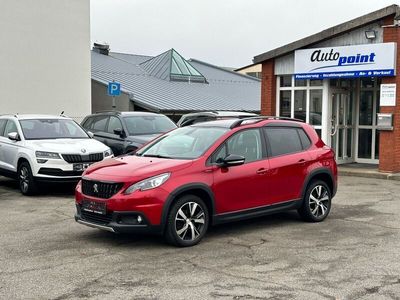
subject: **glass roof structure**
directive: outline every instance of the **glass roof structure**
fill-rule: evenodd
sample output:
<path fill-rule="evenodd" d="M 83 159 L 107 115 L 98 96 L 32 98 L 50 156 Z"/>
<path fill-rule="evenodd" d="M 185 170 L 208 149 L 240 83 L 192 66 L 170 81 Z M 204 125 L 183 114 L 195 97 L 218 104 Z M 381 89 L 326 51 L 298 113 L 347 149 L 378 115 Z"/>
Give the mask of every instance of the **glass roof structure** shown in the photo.
<path fill-rule="evenodd" d="M 149 74 L 165 80 L 176 81 L 192 82 L 207 83 L 206 79 L 196 68 L 191 65 L 189 61 L 185 60 L 176 50 L 172 49 L 146 61 L 139 65 L 146 70 Z"/>

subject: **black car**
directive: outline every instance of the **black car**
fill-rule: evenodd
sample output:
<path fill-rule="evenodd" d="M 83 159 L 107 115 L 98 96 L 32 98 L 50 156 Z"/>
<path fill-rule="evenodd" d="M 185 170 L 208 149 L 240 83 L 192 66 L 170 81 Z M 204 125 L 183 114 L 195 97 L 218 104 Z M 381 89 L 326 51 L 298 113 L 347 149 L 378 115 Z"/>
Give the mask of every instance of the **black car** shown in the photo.
<path fill-rule="evenodd" d="M 208 112 L 203 112 L 191 113 L 183 115 L 182 116 L 177 123 L 178 126 L 181 127 L 187 126 L 202 122 L 206 122 L 215 120 L 224 119 L 239 119 L 258 116 L 254 113 L 235 111 L 210 111 Z"/>
<path fill-rule="evenodd" d="M 161 114 L 145 112 L 119 112 L 113 111 L 111 112 L 100 112 L 87 116 L 81 123 L 82 127 L 88 131 L 93 133 L 95 139 L 105 144 L 110 147 L 116 156 L 129 153 L 134 151 L 155 138 L 159 135 L 174 129 L 177 127 L 169 118 Z"/>

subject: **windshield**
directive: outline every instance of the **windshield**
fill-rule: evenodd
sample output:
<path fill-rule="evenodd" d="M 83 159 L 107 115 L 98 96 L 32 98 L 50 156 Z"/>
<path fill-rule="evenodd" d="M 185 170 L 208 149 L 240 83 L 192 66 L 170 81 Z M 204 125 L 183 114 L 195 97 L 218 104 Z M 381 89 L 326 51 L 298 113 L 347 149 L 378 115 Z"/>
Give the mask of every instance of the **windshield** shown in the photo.
<path fill-rule="evenodd" d="M 45 139 L 53 139 L 70 138 L 75 139 L 90 138 L 83 129 L 72 120 L 68 119 L 30 119 L 28 120 L 20 120 L 20 124 L 22 128 L 23 133 L 26 140 Z"/>
<path fill-rule="evenodd" d="M 167 134 L 148 146 L 137 152 L 137 155 L 155 157 L 181 159 L 194 159 L 199 157 L 219 138 L 229 130 L 227 128 L 197 127 L 182 127 Z"/>
<path fill-rule="evenodd" d="M 132 116 L 124 117 L 125 122 L 129 135 L 138 135 L 155 134 L 164 133 L 176 128 L 176 126 L 168 117 L 164 116 L 154 116 L 150 115 L 148 116 Z"/>

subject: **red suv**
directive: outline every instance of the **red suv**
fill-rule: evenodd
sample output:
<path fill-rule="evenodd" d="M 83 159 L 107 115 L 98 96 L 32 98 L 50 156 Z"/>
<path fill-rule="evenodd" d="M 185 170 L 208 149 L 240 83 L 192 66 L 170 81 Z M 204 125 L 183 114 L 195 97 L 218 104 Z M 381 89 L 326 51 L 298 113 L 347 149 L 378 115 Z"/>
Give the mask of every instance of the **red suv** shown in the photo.
<path fill-rule="evenodd" d="M 202 239 L 210 225 L 256 217 L 283 211 L 296 209 L 305 220 L 315 222 L 323 221 L 330 213 L 331 201 L 337 190 L 337 169 L 333 151 L 322 142 L 312 126 L 292 119 L 273 117 L 255 117 L 236 120 L 222 120 L 202 123 L 177 129 L 167 133 L 141 148 L 135 155 L 119 157 L 95 164 L 86 170 L 76 189 L 76 221 L 85 225 L 113 232 L 152 232 L 163 234 L 170 243 L 179 246 L 191 246 L 196 244 Z"/>

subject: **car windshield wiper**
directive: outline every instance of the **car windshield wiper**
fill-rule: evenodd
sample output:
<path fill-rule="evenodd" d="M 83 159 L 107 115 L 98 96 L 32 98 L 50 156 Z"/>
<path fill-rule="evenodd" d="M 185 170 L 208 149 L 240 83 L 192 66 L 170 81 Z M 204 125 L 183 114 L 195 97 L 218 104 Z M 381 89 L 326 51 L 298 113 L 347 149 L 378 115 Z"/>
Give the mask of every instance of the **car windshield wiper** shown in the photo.
<path fill-rule="evenodd" d="M 171 159 L 172 157 L 162 155 L 154 154 L 143 154 L 140 156 L 147 157 L 151 157 L 160 158 Z"/>

